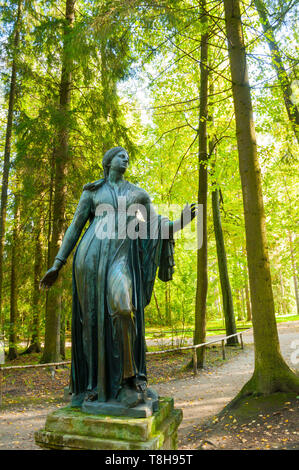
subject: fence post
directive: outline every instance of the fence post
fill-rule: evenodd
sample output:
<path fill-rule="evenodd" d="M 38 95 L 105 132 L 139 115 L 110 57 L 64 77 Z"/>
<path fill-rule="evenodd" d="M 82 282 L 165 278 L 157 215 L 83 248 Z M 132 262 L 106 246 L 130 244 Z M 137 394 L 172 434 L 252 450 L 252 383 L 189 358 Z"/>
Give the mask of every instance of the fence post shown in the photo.
<path fill-rule="evenodd" d="M 194 375 L 197 375 L 197 348 L 194 347 L 193 350 L 193 367 Z"/>
<path fill-rule="evenodd" d="M 244 349 L 243 338 L 242 337 L 242 333 L 240 333 L 240 337 L 241 349 Z"/>
<path fill-rule="evenodd" d="M 222 345 L 222 355 L 224 361 L 226 359 L 225 348 L 225 344 L 224 340 L 221 341 Z"/>
<path fill-rule="evenodd" d="M 50 367 L 51 377 L 53 381 L 55 377 L 55 367 Z"/>

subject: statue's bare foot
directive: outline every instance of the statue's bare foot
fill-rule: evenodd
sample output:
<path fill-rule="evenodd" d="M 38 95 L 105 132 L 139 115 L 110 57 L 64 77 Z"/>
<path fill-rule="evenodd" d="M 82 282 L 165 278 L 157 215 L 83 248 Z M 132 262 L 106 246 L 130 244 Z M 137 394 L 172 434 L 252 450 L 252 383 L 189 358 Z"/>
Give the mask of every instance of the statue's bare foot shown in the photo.
<path fill-rule="evenodd" d="M 85 396 L 84 400 L 89 402 L 96 401 L 98 396 L 97 393 L 98 392 L 92 391 L 88 391 Z"/>
<path fill-rule="evenodd" d="M 133 380 L 133 388 L 138 392 L 143 394 L 146 392 L 147 388 L 147 383 L 146 381 L 136 377 L 134 377 Z"/>
<path fill-rule="evenodd" d="M 70 406 L 75 408 L 79 407 L 80 409 L 82 405 L 84 400 L 84 393 L 81 393 L 77 394 L 73 394 L 72 397 Z"/>
<path fill-rule="evenodd" d="M 141 393 L 138 393 L 138 391 L 127 384 L 125 384 L 120 391 L 118 395 L 117 399 L 127 407 L 132 408 L 138 405 L 139 404 L 144 402 L 143 397 Z"/>
<path fill-rule="evenodd" d="M 159 399 L 159 395 L 158 394 L 155 390 L 151 388 L 147 388 L 147 397 L 155 401 L 157 401 Z"/>

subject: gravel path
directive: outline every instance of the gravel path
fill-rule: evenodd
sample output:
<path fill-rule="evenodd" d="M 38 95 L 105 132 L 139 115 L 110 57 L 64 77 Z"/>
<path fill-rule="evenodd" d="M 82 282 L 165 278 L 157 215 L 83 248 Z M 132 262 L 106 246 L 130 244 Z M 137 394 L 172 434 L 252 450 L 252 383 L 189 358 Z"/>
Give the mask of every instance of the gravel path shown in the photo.
<path fill-rule="evenodd" d="M 250 377 L 253 371 L 254 363 L 253 347 L 249 346 L 241 353 L 227 362 L 211 371 L 200 372 L 197 377 L 174 381 L 154 386 L 161 396 L 174 396 L 175 406 L 183 409 L 184 417 L 179 430 L 179 439 L 182 439 L 185 434 L 190 432 L 193 426 L 199 424 L 217 413 L 231 400 Z M 24 409 L 6 410 L 0 412 L 0 450 L 11 449 L 20 449 L 27 450 L 40 449 L 34 442 L 34 431 L 43 427 L 47 414 L 61 405 L 33 405 Z M 299 339 L 299 322 L 278 324 L 281 349 L 284 357 L 291 366 L 299 372 L 299 364 L 292 364 L 290 355 L 295 351 L 291 346 L 292 342 Z M 244 343 L 248 345 L 253 342 L 252 333 L 244 333 Z"/>

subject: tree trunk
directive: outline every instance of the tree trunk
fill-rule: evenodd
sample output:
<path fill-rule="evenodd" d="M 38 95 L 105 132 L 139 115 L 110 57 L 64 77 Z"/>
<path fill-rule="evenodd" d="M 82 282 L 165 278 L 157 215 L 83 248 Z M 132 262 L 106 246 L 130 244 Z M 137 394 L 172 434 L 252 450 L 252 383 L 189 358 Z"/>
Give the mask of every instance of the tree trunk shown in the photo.
<path fill-rule="evenodd" d="M 225 18 L 232 83 L 232 87 L 236 122 L 236 130 L 239 158 L 239 165 L 242 187 L 245 222 L 246 242 L 252 310 L 253 329 L 255 348 L 255 368 L 253 376 L 242 389 L 239 396 L 255 393 L 267 394 L 282 391 L 299 391 L 299 379 L 288 366 L 281 355 L 276 322 L 266 235 L 265 218 L 262 193 L 261 174 L 258 158 L 250 90 L 248 79 L 245 48 L 242 29 L 239 0 L 224 0 Z"/>
<path fill-rule="evenodd" d="M 155 302 L 156 307 L 158 314 L 159 320 L 160 318 L 161 325 L 163 325 L 163 319 L 161 313 L 161 312 L 158 301 L 155 291 L 155 289 L 153 289 L 153 294 Z"/>
<path fill-rule="evenodd" d="M 61 306 L 60 310 L 61 314 L 60 319 L 60 355 L 63 360 L 65 360 L 66 355 L 65 354 L 65 313 L 63 296 L 61 296 Z"/>
<path fill-rule="evenodd" d="M 282 314 L 285 315 L 287 314 L 287 307 L 285 299 L 285 294 L 283 280 L 282 275 L 280 270 L 279 275 L 280 280 L 281 296 L 281 300 Z"/>
<path fill-rule="evenodd" d="M 245 290 L 246 306 L 247 318 L 247 322 L 252 321 L 252 317 L 251 306 L 250 297 L 249 295 L 248 282 L 246 278 L 245 285 Z"/>
<path fill-rule="evenodd" d="M 3 330 L 4 322 L 2 311 L 2 295 L 3 273 L 3 260 L 6 225 L 7 197 L 10 165 L 11 143 L 14 109 L 16 90 L 16 84 L 17 64 L 16 55 L 18 51 L 20 36 L 20 28 L 22 9 L 22 1 L 19 0 L 18 5 L 17 16 L 15 26 L 13 45 L 13 57 L 11 73 L 8 109 L 4 154 L 2 180 L 1 198 L 0 219 L 0 331 Z"/>
<path fill-rule="evenodd" d="M 68 53 L 69 44 L 68 42 L 70 29 L 72 29 L 74 22 L 75 0 L 67 0 L 66 5 L 64 36 L 61 79 L 60 86 L 60 108 L 61 118 L 59 121 L 57 129 L 57 142 L 55 148 L 55 171 L 54 188 L 53 219 L 49 257 L 50 265 L 52 264 L 60 246 L 65 229 L 66 188 L 66 182 L 69 156 L 68 147 L 69 133 L 68 128 L 72 79 L 72 60 Z M 59 361 L 60 357 L 60 320 L 61 298 L 61 278 L 48 291 L 46 314 L 45 345 L 43 355 L 41 361 L 45 363 Z"/>
<path fill-rule="evenodd" d="M 242 307 L 240 311 L 241 312 L 240 317 L 241 322 L 245 317 L 245 308 L 244 293 L 244 289 L 242 288 L 240 288 L 241 307 Z"/>
<path fill-rule="evenodd" d="M 224 242 L 221 220 L 219 197 L 219 189 L 215 187 L 212 192 L 212 199 L 213 219 L 217 253 L 218 265 L 222 296 L 223 309 L 225 321 L 226 335 L 231 335 L 237 333 L 234 313 L 232 293 L 228 274 L 227 259 Z M 227 340 L 227 345 L 238 345 L 238 338 L 235 336 Z"/>
<path fill-rule="evenodd" d="M 255 6 L 258 12 L 266 40 L 270 49 L 272 65 L 276 72 L 277 76 L 283 95 L 285 105 L 289 120 L 292 126 L 296 138 L 299 144 L 299 113 L 297 105 L 291 101 L 292 89 L 289 77 L 284 67 L 281 53 L 275 38 L 274 31 L 269 21 L 266 7 L 263 0 L 254 0 Z"/>
<path fill-rule="evenodd" d="M 288 232 L 290 245 L 291 260 L 292 264 L 293 276 L 294 288 L 296 303 L 297 311 L 297 315 L 299 315 L 299 296 L 298 287 L 297 272 L 297 268 L 294 255 L 293 243 L 292 236 L 291 232 Z"/>
<path fill-rule="evenodd" d="M 207 15 L 203 15 L 201 21 L 203 29 L 201 37 L 200 82 L 200 100 L 199 123 L 198 133 L 199 145 L 198 162 L 199 166 L 198 175 L 199 180 L 198 185 L 198 204 L 203 204 L 203 211 L 201 223 L 202 224 L 203 238 L 202 247 L 197 250 L 197 279 L 195 309 L 195 321 L 194 344 L 205 343 L 206 333 L 206 304 L 208 284 L 207 261 L 207 193 L 208 177 L 207 166 L 208 162 L 207 141 L 208 96 L 208 28 Z M 197 364 L 200 369 L 204 364 L 205 348 L 197 348 Z M 205 12 L 206 0 L 201 0 L 200 4 L 202 12 Z"/>
<path fill-rule="evenodd" d="M 219 299 L 218 288 L 216 287 L 214 291 L 215 304 L 217 315 L 218 313 L 217 317 L 220 317 L 222 320 L 222 313 L 221 308 L 219 304 L 219 300 L 217 299 Z"/>
<path fill-rule="evenodd" d="M 47 271 L 51 266 L 50 250 L 51 252 L 51 238 L 53 223 L 52 224 L 53 218 L 53 201 L 54 191 L 55 169 L 55 140 L 53 143 L 53 151 L 49 160 L 50 168 L 50 179 L 49 194 L 48 213 L 48 217 L 47 240 Z M 49 302 L 49 289 L 46 292 L 46 300 L 45 304 L 46 318 L 47 319 L 48 306 Z"/>
<path fill-rule="evenodd" d="M 36 353 L 41 352 L 40 337 L 40 298 L 39 283 L 41 278 L 42 268 L 42 253 L 41 230 L 41 220 L 39 217 L 36 221 L 35 232 L 35 243 L 34 266 L 34 278 L 33 282 L 32 303 L 32 312 L 33 316 L 32 323 L 31 339 L 29 347 L 25 350 L 23 354 Z"/>
<path fill-rule="evenodd" d="M 11 262 L 10 294 L 10 316 L 9 339 L 9 344 L 8 359 L 11 360 L 15 359 L 18 355 L 17 348 L 17 329 L 18 307 L 17 303 L 18 293 L 18 262 L 19 258 L 18 254 L 19 248 L 19 227 L 20 223 L 19 200 L 19 195 L 15 196 L 14 220 L 12 241 Z"/>
<path fill-rule="evenodd" d="M 165 283 L 165 322 L 167 326 L 171 326 L 172 323 L 171 318 L 171 312 L 170 293 L 170 287 L 168 283 Z"/>

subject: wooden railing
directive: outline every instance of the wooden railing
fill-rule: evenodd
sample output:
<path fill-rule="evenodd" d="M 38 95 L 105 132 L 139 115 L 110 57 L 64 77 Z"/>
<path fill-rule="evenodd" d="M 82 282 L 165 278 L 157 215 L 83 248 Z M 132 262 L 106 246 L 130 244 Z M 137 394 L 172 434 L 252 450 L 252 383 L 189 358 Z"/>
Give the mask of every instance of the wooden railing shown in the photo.
<path fill-rule="evenodd" d="M 181 350 L 193 350 L 193 367 L 194 375 L 198 374 L 197 373 L 197 348 L 204 347 L 210 344 L 215 344 L 213 343 L 221 342 L 222 346 L 222 356 L 224 361 L 226 357 L 225 348 L 225 341 L 230 338 L 237 336 L 240 336 L 240 341 L 241 349 L 244 349 L 243 337 L 241 336 L 246 332 L 252 329 L 250 328 L 245 331 L 240 332 L 217 339 L 203 343 L 182 347 L 175 348 L 171 349 L 167 349 L 163 351 L 155 351 L 147 352 L 146 355 L 165 354 L 171 352 L 175 352 Z"/>
<path fill-rule="evenodd" d="M 163 336 L 168 334 L 175 335 L 179 334 L 180 333 L 194 333 L 194 329 L 192 328 L 188 328 L 184 329 L 184 328 L 179 329 L 173 328 L 170 330 L 152 330 L 147 332 L 147 335 L 156 337 L 157 336 Z M 213 328 L 210 328 L 206 329 L 206 333 L 218 331 L 223 331 L 225 333 L 226 329 L 222 327 L 217 328 L 217 327 Z M 237 329 L 240 330 L 247 330 L 249 326 L 238 326 Z"/>

